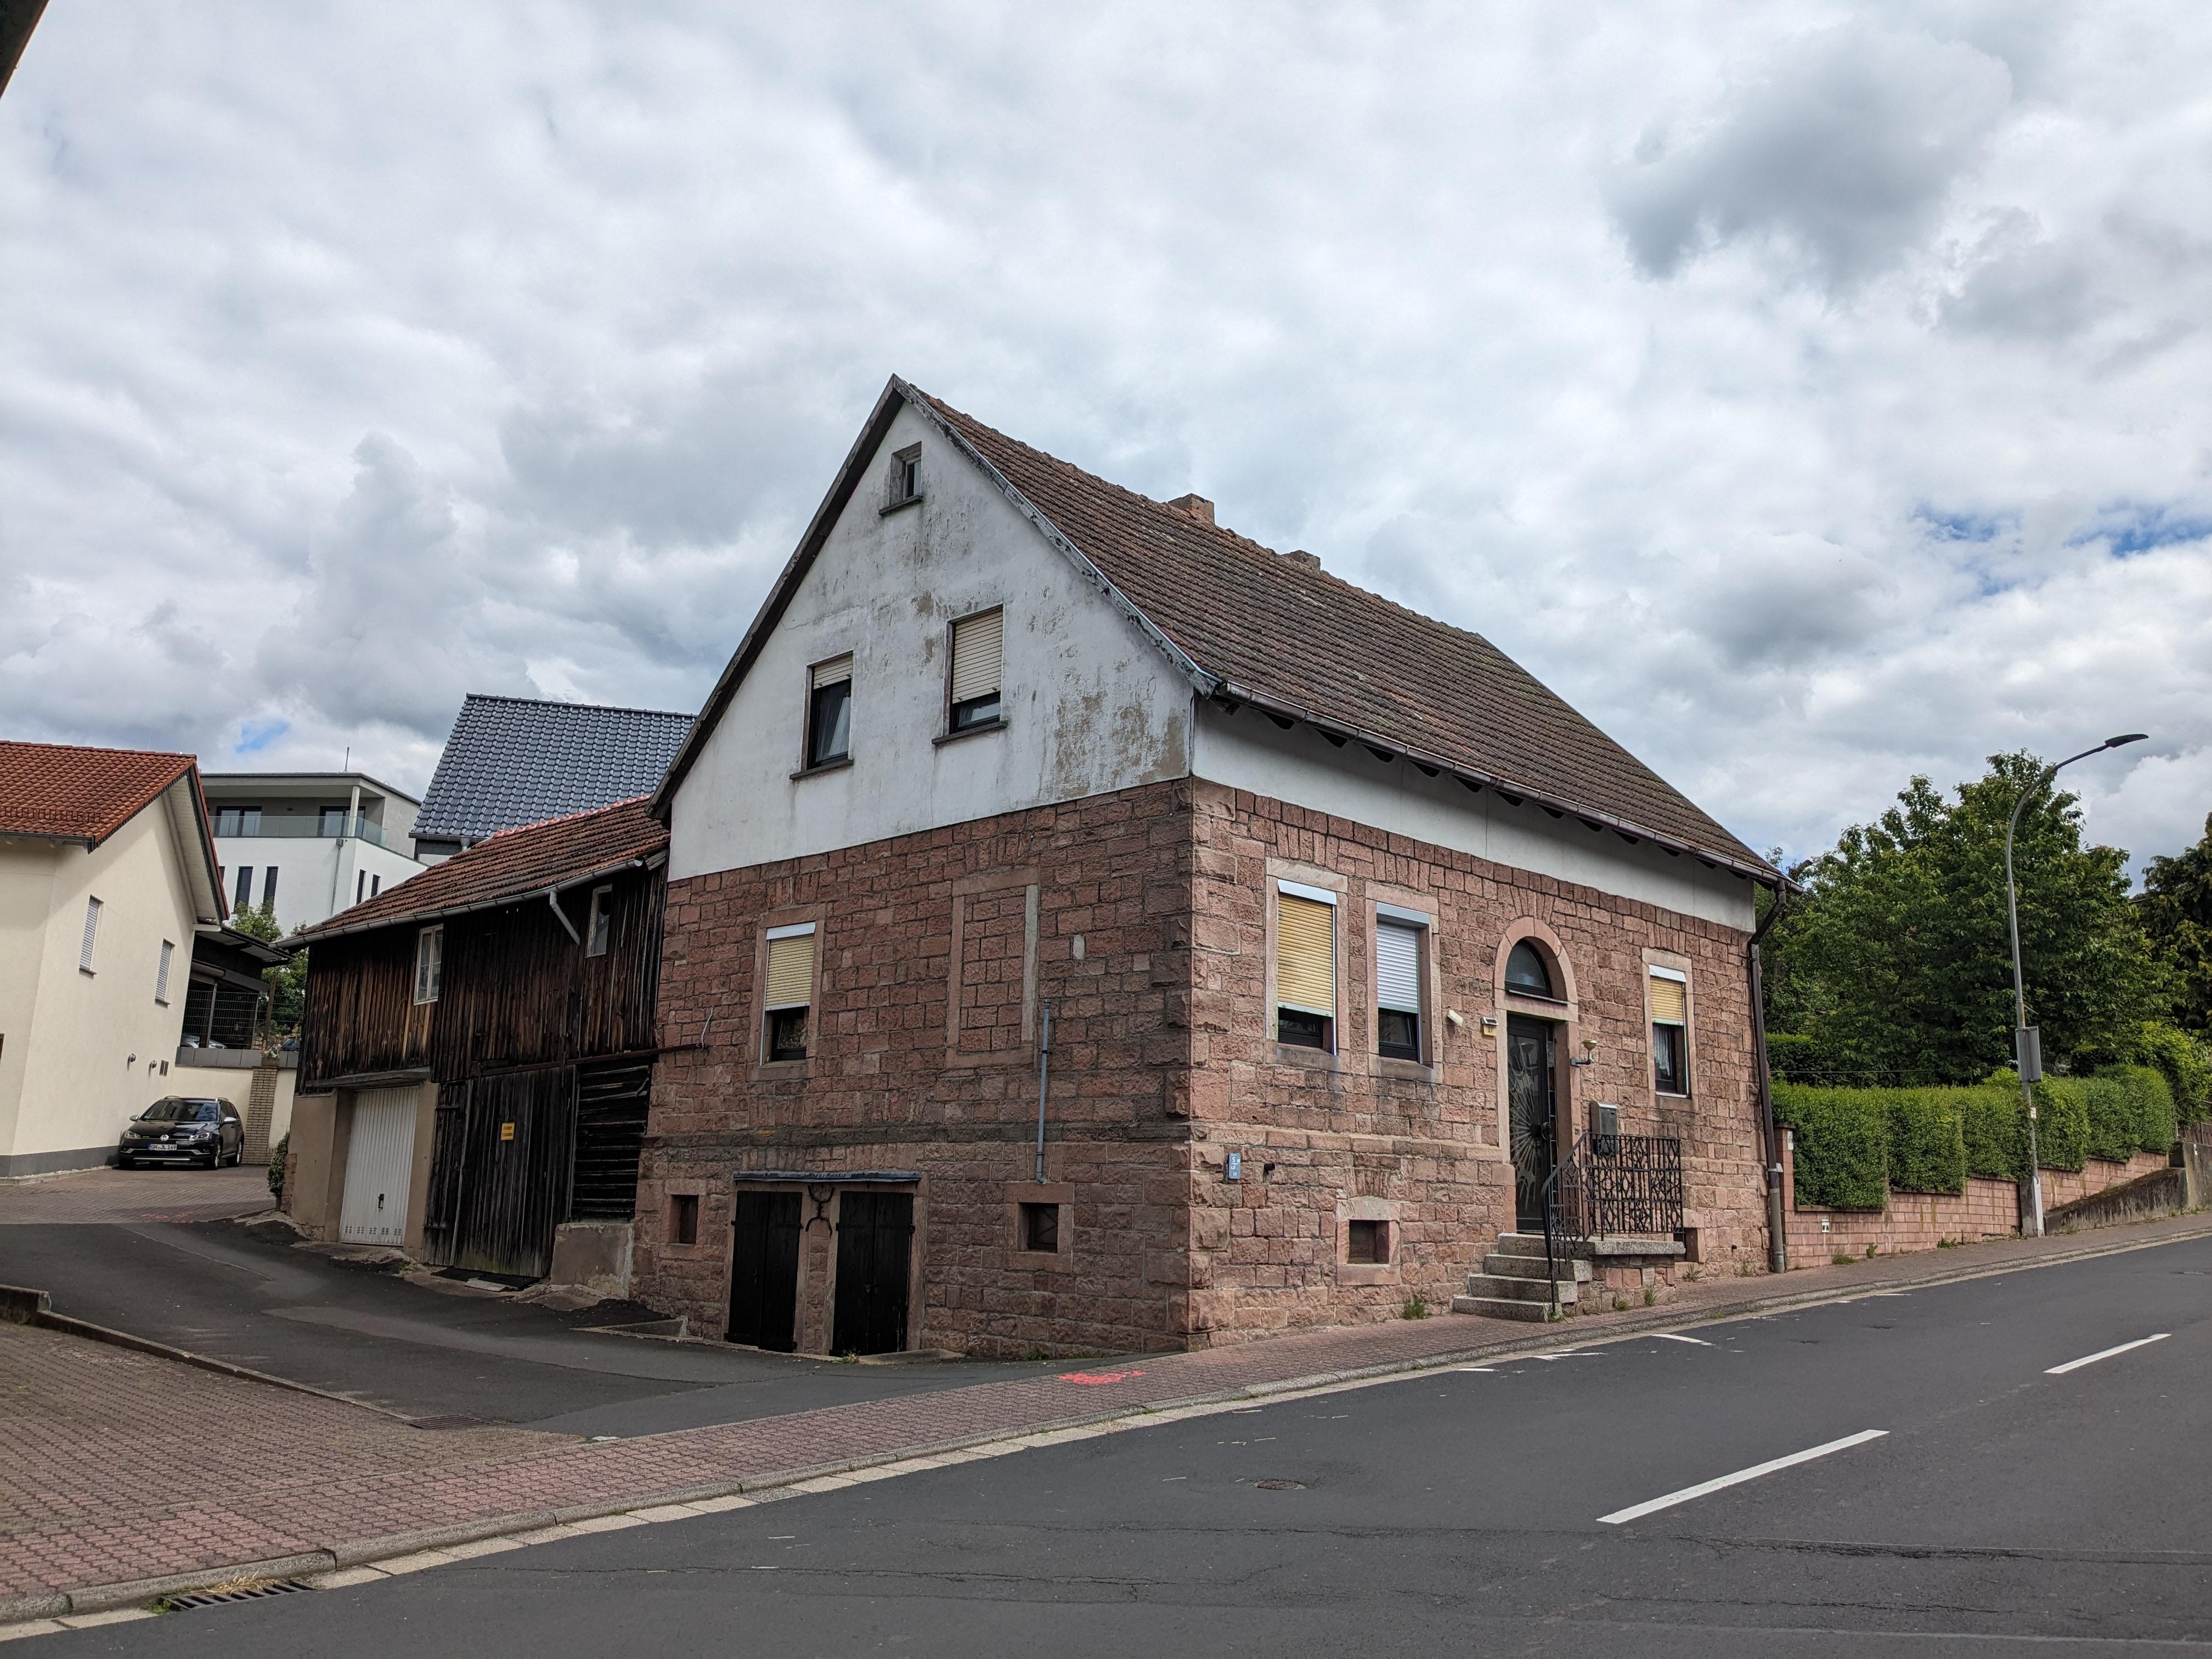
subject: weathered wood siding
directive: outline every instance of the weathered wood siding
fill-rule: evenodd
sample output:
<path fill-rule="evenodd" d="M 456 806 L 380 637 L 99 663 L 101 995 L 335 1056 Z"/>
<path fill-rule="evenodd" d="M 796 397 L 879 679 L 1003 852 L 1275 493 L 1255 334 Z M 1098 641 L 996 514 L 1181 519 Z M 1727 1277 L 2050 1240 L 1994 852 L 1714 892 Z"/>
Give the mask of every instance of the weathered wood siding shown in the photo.
<path fill-rule="evenodd" d="M 665 889 L 662 870 L 626 871 L 609 878 L 611 929 L 607 952 L 593 957 L 564 929 L 543 896 L 446 921 L 441 998 L 423 1006 L 413 1002 L 416 922 L 319 941 L 311 953 L 302 1032 L 300 1088 L 310 1091 L 345 1076 L 425 1067 L 441 1082 L 653 1049 Z M 580 933 L 587 933 L 590 888 L 580 885 L 562 894 L 562 907 Z"/>

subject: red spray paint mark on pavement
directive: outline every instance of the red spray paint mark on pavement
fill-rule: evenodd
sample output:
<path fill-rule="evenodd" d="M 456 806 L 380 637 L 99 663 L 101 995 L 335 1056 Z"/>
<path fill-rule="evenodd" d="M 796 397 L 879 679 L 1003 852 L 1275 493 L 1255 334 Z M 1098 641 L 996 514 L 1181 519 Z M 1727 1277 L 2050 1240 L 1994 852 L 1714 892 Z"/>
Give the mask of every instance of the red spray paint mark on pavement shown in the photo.
<path fill-rule="evenodd" d="M 1080 1385 L 1093 1386 L 1109 1384 L 1142 1376 L 1146 1373 L 1139 1370 L 1092 1374 L 1079 1372 L 1060 1374 L 1058 1380 Z"/>

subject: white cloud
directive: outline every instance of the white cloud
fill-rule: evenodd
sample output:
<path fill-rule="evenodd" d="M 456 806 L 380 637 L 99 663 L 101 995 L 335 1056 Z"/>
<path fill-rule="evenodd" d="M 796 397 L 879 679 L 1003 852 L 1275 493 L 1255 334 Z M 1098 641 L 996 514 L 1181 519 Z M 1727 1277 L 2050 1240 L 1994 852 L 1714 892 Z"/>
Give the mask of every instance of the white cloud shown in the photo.
<path fill-rule="evenodd" d="M 696 707 L 892 370 L 1028 440 L 1156 495 L 1200 489 L 1235 527 L 1492 636 L 1755 843 L 1808 848 L 1878 810 L 1913 769 L 1949 782 L 2021 744 L 2057 754 L 2128 727 L 2156 738 L 2083 779 L 2094 829 L 2146 855 L 2193 840 L 2212 801 L 2211 349 L 2198 322 L 2212 229 L 2197 111 L 2212 16 L 2047 1 L 1585 9 L 1124 6 L 1065 17 L 990 3 L 915 9 L 198 7 L 81 3 L 49 10 L 0 108 L 0 282 L 34 302 L 0 307 L 0 705 L 11 733 L 199 747 L 211 765 L 368 764 L 419 784 L 466 689 Z"/>

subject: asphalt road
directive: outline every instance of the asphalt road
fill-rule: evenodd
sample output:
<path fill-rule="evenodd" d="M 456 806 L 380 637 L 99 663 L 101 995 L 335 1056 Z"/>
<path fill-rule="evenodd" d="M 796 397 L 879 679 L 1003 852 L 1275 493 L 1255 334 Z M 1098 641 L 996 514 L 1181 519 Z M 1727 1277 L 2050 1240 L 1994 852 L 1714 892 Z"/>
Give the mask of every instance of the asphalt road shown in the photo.
<path fill-rule="evenodd" d="M 1553 1358 L 1423 1376 L 1006 1455 L 715 1516 L 566 1540 L 349 1589 L 279 1597 L 44 1638 L 39 1651 L 191 1656 L 703 1653 L 1115 1656 L 1447 1653 L 1647 1656 L 2158 1653 L 2212 1638 L 2212 1240 L 2190 1243 L 1761 1318 L 1705 1324 Z M 1760 1464 L 1878 1430 L 1881 1435 L 1620 1523 L 1601 1518 Z M 2162 1333 L 2160 1339 L 2054 1376 L 2049 1368 Z"/>
<path fill-rule="evenodd" d="M 463 1416 L 574 1434 L 629 1436 L 733 1421 L 1006 1377 L 1037 1367 L 972 1363 L 852 1366 L 716 1345 L 674 1345 L 595 1333 L 586 1328 L 654 1317 L 645 1308 L 612 1304 L 571 1314 L 453 1285 L 433 1288 L 297 1247 L 282 1223 L 216 1221 L 183 1225 L 146 1222 L 0 1224 L 0 1281 L 48 1290 L 58 1311 L 420 1418 Z"/>

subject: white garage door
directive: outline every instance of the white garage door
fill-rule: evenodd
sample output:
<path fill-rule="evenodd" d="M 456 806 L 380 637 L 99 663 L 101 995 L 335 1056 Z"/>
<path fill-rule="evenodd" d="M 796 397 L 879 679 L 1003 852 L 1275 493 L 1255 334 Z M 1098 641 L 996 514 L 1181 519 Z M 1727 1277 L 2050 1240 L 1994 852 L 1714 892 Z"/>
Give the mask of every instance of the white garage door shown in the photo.
<path fill-rule="evenodd" d="M 418 1092 L 416 1089 L 364 1091 L 356 1095 L 341 1216 L 340 1237 L 343 1242 L 402 1246 L 406 1234 Z"/>

